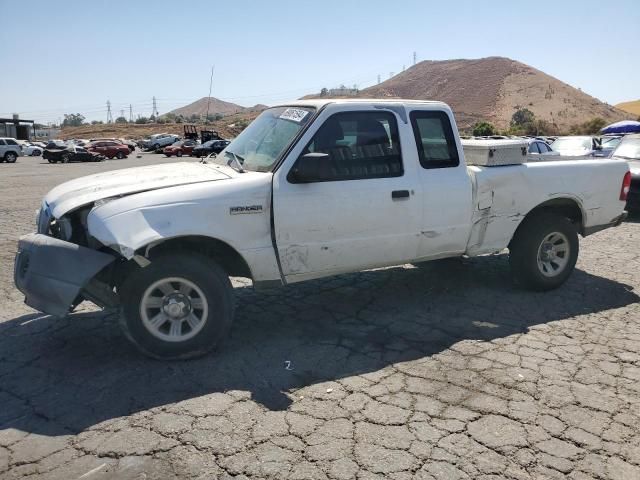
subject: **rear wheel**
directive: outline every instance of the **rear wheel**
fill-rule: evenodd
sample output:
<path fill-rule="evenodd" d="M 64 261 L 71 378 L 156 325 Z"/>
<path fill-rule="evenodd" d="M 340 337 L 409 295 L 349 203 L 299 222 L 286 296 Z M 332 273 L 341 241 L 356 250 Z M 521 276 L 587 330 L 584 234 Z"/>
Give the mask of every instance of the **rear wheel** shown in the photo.
<path fill-rule="evenodd" d="M 233 290 L 227 275 L 215 262 L 201 255 L 177 254 L 158 257 L 147 267 L 139 269 L 129 276 L 120 288 L 123 310 L 121 325 L 127 338 L 145 354 L 155 358 L 168 359 L 185 359 L 202 355 L 219 345 L 231 326 L 234 312 Z"/>
<path fill-rule="evenodd" d="M 8 163 L 15 163 L 17 159 L 17 156 L 15 152 L 7 152 L 4 157 L 4 160 Z"/>
<path fill-rule="evenodd" d="M 558 287 L 564 283 L 573 271 L 578 257 L 579 245 L 577 230 L 573 223 L 567 218 L 553 212 L 546 212 L 535 215 L 527 220 L 519 228 L 510 245 L 510 264 L 513 276 L 516 282 L 529 289 L 541 291 L 550 290 Z"/>
<path fill-rule="evenodd" d="M 182 151 L 178 150 L 176 153 L 176 155 L 177 157 L 181 157 L 182 155 Z"/>

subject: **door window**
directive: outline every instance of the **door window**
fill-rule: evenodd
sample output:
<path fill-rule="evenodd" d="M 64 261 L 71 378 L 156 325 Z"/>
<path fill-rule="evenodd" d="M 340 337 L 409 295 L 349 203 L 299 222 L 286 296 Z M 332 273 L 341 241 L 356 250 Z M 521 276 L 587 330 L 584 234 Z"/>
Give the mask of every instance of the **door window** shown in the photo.
<path fill-rule="evenodd" d="M 394 113 L 382 112 L 348 112 L 334 114 L 326 120 L 302 153 L 324 153 L 328 155 L 322 162 L 320 167 L 323 171 L 321 177 L 323 181 L 338 181 L 403 176 L 403 170 L 398 129 Z"/>
<path fill-rule="evenodd" d="M 440 111 L 413 111 L 410 115 L 415 138 L 419 155 L 420 162 L 423 168 L 439 168 L 454 167 L 459 165 L 459 157 L 452 128 L 447 113 Z"/>
<path fill-rule="evenodd" d="M 528 153 L 533 154 L 537 154 L 541 153 L 538 146 L 538 142 L 531 142 L 529 146 Z"/>

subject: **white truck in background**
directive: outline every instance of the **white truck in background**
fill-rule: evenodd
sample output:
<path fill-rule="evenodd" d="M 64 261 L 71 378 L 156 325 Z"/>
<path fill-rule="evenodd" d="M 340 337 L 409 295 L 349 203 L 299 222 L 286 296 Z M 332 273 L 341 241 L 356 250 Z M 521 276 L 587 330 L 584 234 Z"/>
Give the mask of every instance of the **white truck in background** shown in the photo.
<path fill-rule="evenodd" d="M 233 321 L 234 303 L 230 276 L 251 277 L 255 288 L 272 287 L 366 269 L 452 257 L 489 254 L 508 248 L 514 278 L 525 287 L 542 291 L 559 287 L 574 270 L 579 248 L 578 238 L 621 223 L 630 180 L 628 164 L 619 160 L 589 160 L 523 163 L 504 166 L 467 166 L 453 115 L 448 105 L 437 102 L 393 100 L 338 100 L 322 99 L 268 108 L 216 157 L 201 163 L 179 163 L 135 168 L 83 177 L 60 185 L 46 194 L 37 221 L 38 232 L 21 238 L 15 264 L 15 282 L 33 308 L 55 315 L 64 315 L 85 299 L 104 307 L 121 308 L 124 332 L 144 353 L 161 358 L 184 358 L 205 353 L 220 343 Z"/>

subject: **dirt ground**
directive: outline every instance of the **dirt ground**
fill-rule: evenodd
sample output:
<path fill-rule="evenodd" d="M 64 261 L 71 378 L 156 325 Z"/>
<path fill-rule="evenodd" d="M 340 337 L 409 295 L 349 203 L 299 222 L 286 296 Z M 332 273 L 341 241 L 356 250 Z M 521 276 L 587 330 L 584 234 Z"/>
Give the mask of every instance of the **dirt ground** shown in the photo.
<path fill-rule="evenodd" d="M 35 211 L 45 193 L 60 182 L 83 175 L 130 166 L 176 161 L 145 153 L 144 157 L 98 163 L 49 165 L 36 158 L 20 158 L 16 164 L 0 164 L 0 478 L 89 479 L 396 479 L 515 479 L 627 480 L 640 479 L 640 224 L 635 220 L 583 240 L 577 269 L 564 287 L 549 293 L 529 293 L 513 287 L 504 254 L 418 267 L 408 265 L 336 277 L 263 293 L 255 292 L 246 281 L 234 280 L 238 314 L 228 342 L 217 353 L 191 362 L 158 362 L 141 357 L 120 333 L 115 316 L 88 308 L 61 320 L 26 308 L 11 279 L 17 237 L 34 230 Z"/>

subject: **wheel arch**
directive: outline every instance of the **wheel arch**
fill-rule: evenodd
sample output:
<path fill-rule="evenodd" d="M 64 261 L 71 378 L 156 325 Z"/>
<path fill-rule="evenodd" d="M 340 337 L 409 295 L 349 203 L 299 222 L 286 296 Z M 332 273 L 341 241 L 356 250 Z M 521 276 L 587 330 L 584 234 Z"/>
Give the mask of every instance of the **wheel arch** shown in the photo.
<path fill-rule="evenodd" d="M 206 256 L 217 262 L 225 271 L 230 276 L 244 277 L 254 279 L 249 265 L 241 254 L 233 247 L 224 241 L 211 237 L 199 235 L 184 236 L 174 237 L 153 242 L 138 249 L 136 253 L 145 257 L 152 261 L 160 255 L 167 254 L 171 252 L 182 252 L 191 253 L 195 252 Z"/>
<path fill-rule="evenodd" d="M 510 241 L 510 245 L 521 228 L 529 219 L 538 214 L 547 212 L 559 214 L 569 219 L 575 226 L 579 234 L 584 235 L 585 214 L 581 204 L 577 199 L 570 197 L 560 197 L 547 200 L 537 205 L 528 212 L 521 221 L 515 231 Z"/>

